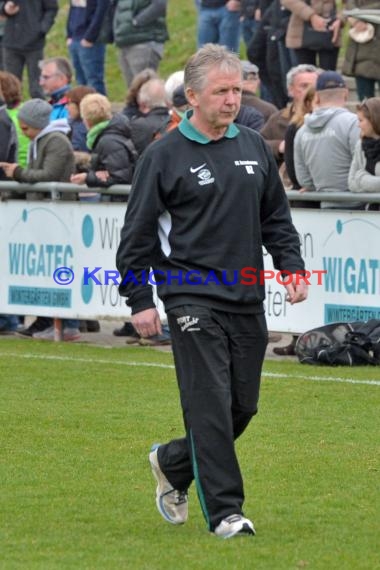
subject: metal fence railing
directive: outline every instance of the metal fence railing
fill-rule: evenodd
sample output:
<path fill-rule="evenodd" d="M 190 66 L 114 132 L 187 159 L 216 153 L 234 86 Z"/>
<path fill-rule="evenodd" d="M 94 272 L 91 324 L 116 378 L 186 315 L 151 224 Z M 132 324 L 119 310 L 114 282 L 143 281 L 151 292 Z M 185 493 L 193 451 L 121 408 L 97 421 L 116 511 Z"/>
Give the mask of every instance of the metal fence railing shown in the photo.
<path fill-rule="evenodd" d="M 115 185 L 108 188 L 89 188 L 85 186 L 61 182 L 47 182 L 31 184 L 21 183 L 10 181 L 0 181 L 0 195 L 4 193 L 11 192 L 23 194 L 27 192 L 50 192 L 53 199 L 58 199 L 62 193 L 74 194 L 90 192 L 95 192 L 106 195 L 108 194 L 117 195 L 128 195 L 131 189 L 131 185 Z M 293 201 L 330 202 L 340 202 L 343 204 L 356 203 L 359 201 L 365 203 L 380 203 L 380 193 L 362 193 L 340 192 L 320 193 L 322 192 L 308 192 L 302 193 L 293 190 L 287 192 L 288 199 Z"/>

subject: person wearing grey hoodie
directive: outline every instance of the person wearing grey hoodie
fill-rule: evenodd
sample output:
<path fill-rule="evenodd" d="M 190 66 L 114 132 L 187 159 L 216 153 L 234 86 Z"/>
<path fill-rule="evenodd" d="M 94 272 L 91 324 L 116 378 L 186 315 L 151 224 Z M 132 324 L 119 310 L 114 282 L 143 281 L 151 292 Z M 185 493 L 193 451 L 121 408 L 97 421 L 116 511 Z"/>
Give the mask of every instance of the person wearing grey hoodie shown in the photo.
<path fill-rule="evenodd" d="M 356 144 L 359 139 L 360 133 L 357 115 L 351 112 L 345 108 L 348 93 L 345 82 L 339 73 L 332 71 L 326 71 L 318 76 L 316 87 L 315 109 L 311 114 L 306 116 L 304 124 L 299 130 L 295 138 L 294 151 L 294 160 L 297 179 L 302 187 L 300 191 L 315 191 L 323 193 L 332 192 L 348 192 L 348 176 Z M 321 208 L 361 208 L 360 204 L 321 201 Z"/>
<path fill-rule="evenodd" d="M 0 163 L 7 176 L 17 181 L 30 183 L 54 181 L 59 182 L 68 182 L 74 170 L 74 155 L 71 143 L 67 135 L 70 130 L 67 120 L 62 119 L 49 122 L 52 108 L 50 104 L 40 99 L 31 99 L 21 106 L 18 116 L 21 129 L 30 140 L 28 151 L 28 166 L 24 168 L 16 163 Z"/>

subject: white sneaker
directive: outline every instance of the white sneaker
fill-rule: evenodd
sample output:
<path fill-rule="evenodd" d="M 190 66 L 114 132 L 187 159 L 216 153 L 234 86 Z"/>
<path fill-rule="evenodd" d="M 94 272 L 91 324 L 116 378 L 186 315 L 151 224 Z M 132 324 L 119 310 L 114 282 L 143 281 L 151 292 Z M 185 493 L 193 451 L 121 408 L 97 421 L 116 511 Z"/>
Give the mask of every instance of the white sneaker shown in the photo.
<path fill-rule="evenodd" d="M 157 482 L 156 495 L 156 505 L 159 512 L 165 520 L 173 524 L 182 524 L 186 522 L 188 517 L 188 501 L 187 492 L 175 490 L 166 478 L 161 470 L 158 462 L 157 451 L 158 447 L 156 447 L 148 454 L 152 472 Z"/>
<path fill-rule="evenodd" d="M 238 514 L 234 514 L 229 516 L 222 520 L 218 526 L 214 529 L 214 533 L 218 536 L 225 539 L 233 537 L 237 535 L 255 535 L 256 533 L 252 522 L 248 519 Z"/>

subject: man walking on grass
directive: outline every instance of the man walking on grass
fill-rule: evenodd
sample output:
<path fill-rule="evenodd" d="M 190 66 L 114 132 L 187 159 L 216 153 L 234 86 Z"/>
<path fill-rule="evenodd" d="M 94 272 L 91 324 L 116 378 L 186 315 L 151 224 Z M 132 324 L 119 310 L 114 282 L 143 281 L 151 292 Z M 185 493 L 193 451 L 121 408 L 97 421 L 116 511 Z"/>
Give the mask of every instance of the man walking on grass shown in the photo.
<path fill-rule="evenodd" d="M 131 308 L 133 325 L 142 338 L 161 333 L 160 319 L 153 301 L 152 290 L 145 277 L 154 267 L 159 295 L 164 302 L 170 328 L 186 433 L 185 437 L 155 447 L 148 456 L 157 482 L 156 505 L 163 518 L 174 525 L 186 522 L 188 515 L 187 490 L 194 479 L 201 505 L 210 532 L 226 539 L 239 534 L 255 535 L 254 525 L 243 513 L 243 483 L 234 444 L 257 412 L 261 370 L 267 342 L 267 331 L 263 305 L 265 289 L 258 276 L 263 268 L 262 245 L 272 254 L 275 267 L 288 272 L 288 300 L 293 304 L 307 299 L 307 287 L 295 272 L 304 270 L 298 235 L 292 224 L 287 199 L 272 155 L 260 135 L 250 129 L 233 123 L 240 106 L 242 86 L 242 68 L 237 55 L 218 45 L 207 44 L 191 57 L 185 68 L 185 92 L 191 107 L 178 127 L 147 148 L 137 166 L 117 257 L 117 264 L 122 280 L 120 291 Z"/>

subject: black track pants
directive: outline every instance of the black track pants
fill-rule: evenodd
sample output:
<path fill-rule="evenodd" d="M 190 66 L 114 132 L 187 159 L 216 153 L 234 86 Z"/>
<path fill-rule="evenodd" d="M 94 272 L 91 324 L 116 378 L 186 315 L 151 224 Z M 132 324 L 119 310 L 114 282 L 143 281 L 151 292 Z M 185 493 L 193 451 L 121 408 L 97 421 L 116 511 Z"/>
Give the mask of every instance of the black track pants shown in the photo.
<path fill-rule="evenodd" d="M 178 381 L 186 431 L 186 438 L 171 441 L 159 448 L 158 459 L 162 470 L 175 489 L 186 490 L 195 477 L 199 499 L 210 530 L 214 529 L 222 519 L 231 514 L 241 514 L 244 497 L 243 483 L 233 441 L 242 433 L 257 410 L 261 371 L 267 343 L 267 329 L 264 315 L 240 314 L 225 312 L 197 305 L 185 305 L 168 311 L 168 315 Z"/>

